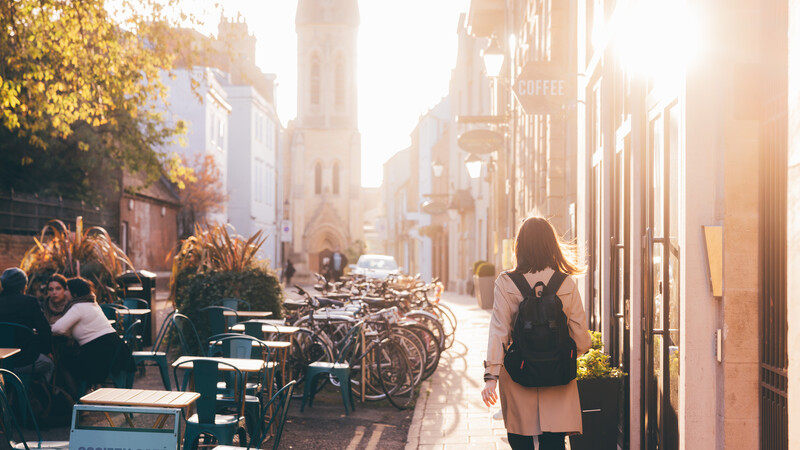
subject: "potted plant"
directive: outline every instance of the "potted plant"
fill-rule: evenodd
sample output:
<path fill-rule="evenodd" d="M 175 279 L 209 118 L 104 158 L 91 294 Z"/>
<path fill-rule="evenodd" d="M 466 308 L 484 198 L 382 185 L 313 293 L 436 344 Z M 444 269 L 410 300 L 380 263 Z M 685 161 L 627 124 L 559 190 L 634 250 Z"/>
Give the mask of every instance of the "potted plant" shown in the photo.
<path fill-rule="evenodd" d="M 485 262 L 477 266 L 474 275 L 474 282 L 476 295 L 479 307 L 483 309 L 492 309 L 494 300 L 494 284 L 496 276 L 494 264 Z"/>
<path fill-rule="evenodd" d="M 625 374 L 618 368 L 610 366 L 610 356 L 604 353 L 601 333 L 590 331 L 592 339 L 592 346 L 588 352 L 578 358 L 577 363 L 577 383 L 582 411 L 583 427 L 583 434 L 570 436 L 570 445 L 573 450 L 588 449 L 617 449 L 619 403 L 622 378 Z"/>

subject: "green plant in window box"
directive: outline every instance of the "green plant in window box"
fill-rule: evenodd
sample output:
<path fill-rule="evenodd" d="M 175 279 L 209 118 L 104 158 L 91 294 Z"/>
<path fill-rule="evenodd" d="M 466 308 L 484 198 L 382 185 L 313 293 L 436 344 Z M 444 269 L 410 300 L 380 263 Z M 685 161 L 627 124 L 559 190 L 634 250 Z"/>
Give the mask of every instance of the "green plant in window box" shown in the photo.
<path fill-rule="evenodd" d="M 610 366 L 610 355 L 603 352 L 602 336 L 600 332 L 590 331 L 592 339 L 592 345 L 589 351 L 577 359 L 577 379 L 581 380 L 603 378 L 621 378 L 626 374 L 616 367 Z"/>
<path fill-rule="evenodd" d="M 622 388 L 625 374 L 620 368 L 611 366 L 610 355 L 603 352 L 602 333 L 590 331 L 592 346 L 588 352 L 578 358 L 577 363 L 577 383 L 581 404 L 583 424 L 583 434 L 570 436 L 571 450 L 617 448 L 619 403 L 622 396 Z"/>

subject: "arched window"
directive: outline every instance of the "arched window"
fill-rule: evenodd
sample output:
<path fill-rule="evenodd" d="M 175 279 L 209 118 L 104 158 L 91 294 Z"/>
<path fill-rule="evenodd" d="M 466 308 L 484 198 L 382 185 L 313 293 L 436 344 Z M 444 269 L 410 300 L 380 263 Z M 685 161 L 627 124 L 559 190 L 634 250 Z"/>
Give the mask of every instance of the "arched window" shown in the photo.
<path fill-rule="evenodd" d="M 333 188 L 333 194 L 339 194 L 340 190 L 339 186 L 340 182 L 340 174 L 339 165 L 337 161 L 333 166 L 332 180 Z"/>
<path fill-rule="evenodd" d="M 335 67 L 335 103 L 337 107 L 344 106 L 345 102 L 346 80 L 345 59 L 343 55 L 339 54 L 336 58 Z"/>
<path fill-rule="evenodd" d="M 322 168 L 321 163 L 317 162 L 314 169 L 314 184 L 315 188 L 314 189 L 315 194 L 322 194 Z"/>
<path fill-rule="evenodd" d="M 310 75 L 310 103 L 313 105 L 320 105 L 320 90 L 321 84 L 320 65 L 318 55 L 313 55 L 311 60 Z"/>

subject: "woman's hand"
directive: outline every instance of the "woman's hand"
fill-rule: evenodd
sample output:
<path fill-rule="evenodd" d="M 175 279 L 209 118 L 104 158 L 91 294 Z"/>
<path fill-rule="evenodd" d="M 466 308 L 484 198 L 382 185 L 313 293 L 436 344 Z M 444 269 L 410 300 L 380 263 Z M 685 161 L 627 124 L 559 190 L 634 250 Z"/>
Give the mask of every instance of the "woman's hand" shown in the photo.
<path fill-rule="evenodd" d="M 496 392 L 497 380 L 486 380 L 484 388 L 481 393 L 483 401 L 487 407 L 494 405 L 497 401 L 497 396 Z"/>

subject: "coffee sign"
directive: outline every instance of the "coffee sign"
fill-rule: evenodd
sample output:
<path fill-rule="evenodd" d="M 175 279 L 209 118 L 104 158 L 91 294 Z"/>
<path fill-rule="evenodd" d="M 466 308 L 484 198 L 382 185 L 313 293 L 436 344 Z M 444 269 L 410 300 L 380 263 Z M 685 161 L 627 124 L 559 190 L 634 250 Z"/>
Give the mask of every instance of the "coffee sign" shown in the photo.
<path fill-rule="evenodd" d="M 569 76 L 554 63 L 550 62 L 529 62 L 525 66 L 516 81 L 513 87 L 514 94 L 518 99 L 527 114 L 555 114 L 560 112 L 569 99 L 574 97 L 574 76 Z"/>

